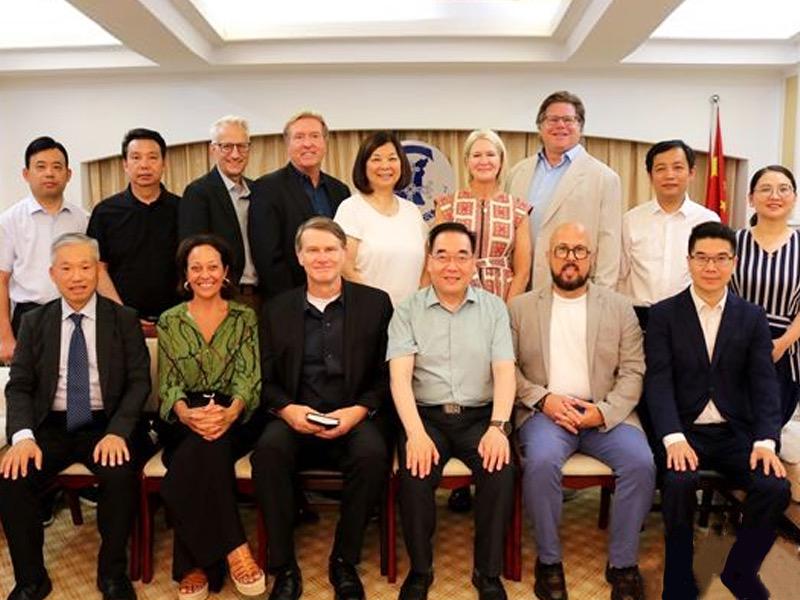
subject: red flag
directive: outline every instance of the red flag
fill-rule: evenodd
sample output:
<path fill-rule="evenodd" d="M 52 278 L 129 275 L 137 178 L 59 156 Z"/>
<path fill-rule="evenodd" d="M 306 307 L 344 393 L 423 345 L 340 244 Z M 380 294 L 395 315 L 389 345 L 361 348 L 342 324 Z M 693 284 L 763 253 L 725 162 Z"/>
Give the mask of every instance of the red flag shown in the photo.
<path fill-rule="evenodd" d="M 729 219 L 727 193 L 725 176 L 724 157 L 722 145 L 722 136 L 720 122 L 718 100 L 712 98 L 712 123 L 709 146 L 708 165 L 705 206 L 719 215 L 721 222 L 727 224 Z"/>

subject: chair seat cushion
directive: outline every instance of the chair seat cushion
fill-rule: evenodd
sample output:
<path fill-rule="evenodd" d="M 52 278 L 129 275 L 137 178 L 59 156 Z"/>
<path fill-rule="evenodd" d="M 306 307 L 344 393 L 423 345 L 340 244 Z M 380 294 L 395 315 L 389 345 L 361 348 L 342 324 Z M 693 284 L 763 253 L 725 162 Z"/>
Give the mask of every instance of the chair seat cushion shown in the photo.
<path fill-rule="evenodd" d="M 81 463 L 74 463 L 69 466 L 61 471 L 58 475 L 77 476 L 92 476 L 93 474 L 86 466 Z"/>
<path fill-rule="evenodd" d="M 574 453 L 566 462 L 562 468 L 562 476 L 613 476 L 613 471 L 609 466 L 595 458 L 579 453 Z"/>

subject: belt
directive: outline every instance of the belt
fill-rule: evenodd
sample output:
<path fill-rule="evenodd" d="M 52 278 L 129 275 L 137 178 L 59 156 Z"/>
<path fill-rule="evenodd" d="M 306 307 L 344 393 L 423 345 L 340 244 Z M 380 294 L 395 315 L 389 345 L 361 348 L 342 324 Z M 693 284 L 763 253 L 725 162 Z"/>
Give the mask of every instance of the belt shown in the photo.
<path fill-rule="evenodd" d="M 257 286 L 250 284 L 239 284 L 239 290 L 242 295 L 248 295 L 248 296 L 257 294 Z"/>
<path fill-rule="evenodd" d="M 444 403 L 446 404 L 421 406 L 420 408 L 431 411 L 439 411 L 449 415 L 457 415 L 463 412 L 491 407 L 491 403 L 479 406 L 466 406 L 455 403 Z"/>

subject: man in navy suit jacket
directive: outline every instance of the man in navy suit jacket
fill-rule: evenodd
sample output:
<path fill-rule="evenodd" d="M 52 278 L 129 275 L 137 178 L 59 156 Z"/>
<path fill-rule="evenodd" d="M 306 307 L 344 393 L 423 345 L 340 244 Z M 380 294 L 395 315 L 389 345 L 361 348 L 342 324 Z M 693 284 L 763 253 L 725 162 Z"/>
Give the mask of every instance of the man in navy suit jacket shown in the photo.
<path fill-rule="evenodd" d="M 645 397 L 657 439 L 663 443 L 656 446 L 657 466 L 663 471 L 662 500 L 666 539 L 663 599 L 697 599 L 698 590 L 692 574 L 693 544 L 693 516 L 700 468 L 718 471 L 747 492 L 741 527 L 720 578 L 737 598 L 766 599 L 770 595 L 758 577 L 759 566 L 775 541 L 777 524 L 789 501 L 789 488 L 784 469 L 776 454 L 781 426 L 780 402 L 775 371 L 771 358 L 772 344 L 764 310 L 732 294 L 726 289 L 736 262 L 734 231 L 721 223 L 707 222 L 694 227 L 690 236 L 688 262 L 692 283 L 688 289 L 653 306 L 650 313 L 645 345 L 646 355 Z"/>

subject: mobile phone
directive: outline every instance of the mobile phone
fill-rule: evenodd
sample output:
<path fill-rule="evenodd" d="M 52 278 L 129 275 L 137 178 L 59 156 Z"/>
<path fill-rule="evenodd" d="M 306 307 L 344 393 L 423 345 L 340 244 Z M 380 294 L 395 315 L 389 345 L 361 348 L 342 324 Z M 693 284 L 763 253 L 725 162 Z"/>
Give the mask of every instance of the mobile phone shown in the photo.
<path fill-rule="evenodd" d="M 306 420 L 311 423 L 321 426 L 327 429 L 331 429 L 337 427 L 341 421 L 337 418 L 328 416 L 316 413 L 306 413 Z"/>

